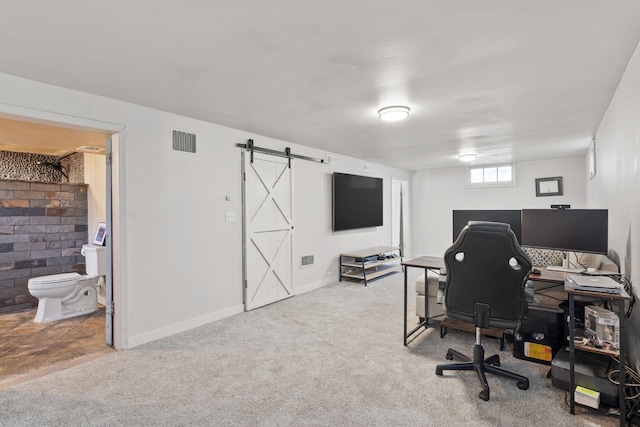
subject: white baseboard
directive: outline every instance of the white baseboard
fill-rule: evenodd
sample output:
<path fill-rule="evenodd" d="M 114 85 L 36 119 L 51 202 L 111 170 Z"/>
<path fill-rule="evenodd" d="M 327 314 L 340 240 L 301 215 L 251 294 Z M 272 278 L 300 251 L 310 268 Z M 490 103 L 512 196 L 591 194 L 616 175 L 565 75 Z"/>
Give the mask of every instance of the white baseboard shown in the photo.
<path fill-rule="evenodd" d="M 314 282 L 298 287 L 294 288 L 294 294 L 297 295 L 305 293 L 322 287 L 337 282 L 336 278 L 327 278 L 320 281 Z"/>
<path fill-rule="evenodd" d="M 244 312 L 244 305 L 238 305 L 223 310 L 198 317 L 140 334 L 135 336 L 129 337 L 127 344 L 123 349 L 128 349 L 150 342 L 192 329 L 230 316 Z M 302 294 L 336 282 L 336 278 L 327 278 L 320 281 L 313 282 L 294 289 L 294 295 Z"/>
<path fill-rule="evenodd" d="M 244 312 L 244 305 L 238 305 L 217 312 L 211 313 L 171 325 L 138 335 L 131 337 L 129 336 L 127 349 L 131 348 L 166 337 L 217 321 L 230 316 Z"/>

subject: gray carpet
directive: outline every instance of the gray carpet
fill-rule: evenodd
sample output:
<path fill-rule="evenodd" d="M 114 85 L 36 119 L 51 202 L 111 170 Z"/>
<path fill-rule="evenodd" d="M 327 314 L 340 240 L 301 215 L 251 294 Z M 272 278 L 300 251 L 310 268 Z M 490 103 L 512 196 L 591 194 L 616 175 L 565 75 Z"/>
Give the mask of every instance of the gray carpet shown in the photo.
<path fill-rule="evenodd" d="M 531 383 L 528 391 L 519 390 L 513 381 L 489 376 L 491 399 L 488 403 L 477 398 L 480 387 L 473 372 L 446 373 L 442 378 L 434 374 L 436 364 L 447 362 L 444 356 L 448 346 L 470 353 L 474 338 L 472 333 L 452 331 L 442 340 L 436 328 L 423 332 L 405 348 L 402 343 L 402 273 L 372 282 L 367 287 L 351 282 L 338 283 L 130 350 L 118 352 L 44 377 L 34 379 L 0 391 L 0 426 L 148 426 L 513 426 L 524 423 L 528 426 L 616 426 L 619 420 L 580 407 L 578 415 L 571 416 L 565 403 L 565 393 L 553 387 L 545 375 L 550 367 L 513 358 L 508 350 L 501 352 L 502 366 L 528 376 Z M 498 340 L 485 340 L 488 355 L 498 351 Z"/>

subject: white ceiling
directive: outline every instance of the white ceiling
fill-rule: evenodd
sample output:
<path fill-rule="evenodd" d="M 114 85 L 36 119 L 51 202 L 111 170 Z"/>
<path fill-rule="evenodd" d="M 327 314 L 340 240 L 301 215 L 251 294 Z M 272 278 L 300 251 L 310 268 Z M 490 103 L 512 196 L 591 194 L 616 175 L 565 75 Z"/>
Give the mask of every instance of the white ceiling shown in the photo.
<path fill-rule="evenodd" d="M 610 101 L 629 60 L 640 41 L 640 0 L 560 0 L 449 0 L 353 0 L 334 2 L 315 0 L 193 0 L 189 1 L 115 0 L 101 2 L 81 0 L 3 1 L 0 7 L 0 72 L 135 103 L 320 149 L 407 169 L 458 166 L 457 154 L 475 150 L 479 156 L 475 163 L 528 160 L 583 155 Z M 395 103 L 412 107 L 409 120 L 391 123 L 379 121 L 376 110 Z"/>

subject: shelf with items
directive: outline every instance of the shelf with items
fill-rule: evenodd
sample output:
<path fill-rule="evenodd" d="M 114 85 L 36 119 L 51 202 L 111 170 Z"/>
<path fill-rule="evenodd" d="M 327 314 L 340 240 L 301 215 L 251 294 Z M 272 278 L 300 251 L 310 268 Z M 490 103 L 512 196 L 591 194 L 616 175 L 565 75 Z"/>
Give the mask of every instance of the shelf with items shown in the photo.
<path fill-rule="evenodd" d="M 340 254 L 339 265 L 339 280 L 341 281 L 345 278 L 354 279 L 362 281 L 366 287 L 368 281 L 390 274 L 402 271 L 400 263 L 401 259 L 401 251 L 399 247 L 391 246 L 378 246 L 352 252 Z"/>
<path fill-rule="evenodd" d="M 619 357 L 619 351 L 615 350 L 611 350 L 604 348 L 597 348 L 591 345 L 583 344 L 578 342 L 574 342 L 575 350 L 590 352 L 596 354 L 611 356 L 617 358 Z"/>
<path fill-rule="evenodd" d="M 625 361 L 625 348 L 624 343 L 625 339 L 624 335 L 625 331 L 625 302 L 631 300 L 630 295 L 624 290 L 617 294 L 577 290 L 569 283 L 565 281 L 565 289 L 569 298 L 569 361 L 570 379 L 569 383 L 570 397 L 570 413 L 575 415 L 575 404 L 576 404 L 574 391 L 576 386 L 575 377 L 575 354 L 576 350 L 605 355 L 613 356 L 618 359 L 619 372 L 624 372 L 626 366 Z M 620 329 L 620 337 L 619 350 L 593 347 L 575 341 L 576 322 L 575 319 L 575 296 L 582 297 L 596 298 L 603 301 L 607 301 L 616 306 Z M 626 376 L 622 375 L 618 385 L 618 408 L 620 412 L 620 425 L 625 427 L 626 423 L 625 378 Z"/>

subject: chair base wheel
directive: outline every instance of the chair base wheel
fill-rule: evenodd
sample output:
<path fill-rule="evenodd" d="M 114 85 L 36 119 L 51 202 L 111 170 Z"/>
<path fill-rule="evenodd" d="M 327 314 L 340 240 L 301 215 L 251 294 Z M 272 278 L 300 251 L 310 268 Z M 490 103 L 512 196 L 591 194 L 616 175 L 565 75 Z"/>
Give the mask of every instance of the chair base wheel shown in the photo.
<path fill-rule="evenodd" d="M 527 382 L 522 381 L 518 381 L 517 383 L 517 387 L 522 390 L 526 390 L 529 388 L 529 384 L 528 380 Z"/>
<path fill-rule="evenodd" d="M 437 376 L 442 376 L 443 374 L 443 370 L 439 368 L 436 368 L 436 372 L 435 372 Z"/>
<path fill-rule="evenodd" d="M 489 401 L 490 400 L 490 396 L 488 390 L 486 393 L 484 390 L 479 393 L 479 398 L 485 401 Z"/>

